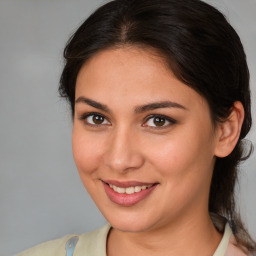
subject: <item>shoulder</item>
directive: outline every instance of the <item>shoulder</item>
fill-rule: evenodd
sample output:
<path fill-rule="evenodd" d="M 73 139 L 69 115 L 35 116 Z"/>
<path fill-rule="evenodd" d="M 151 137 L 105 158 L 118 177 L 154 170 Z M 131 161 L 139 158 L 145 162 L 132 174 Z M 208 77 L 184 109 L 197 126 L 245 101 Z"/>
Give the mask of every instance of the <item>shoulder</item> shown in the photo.
<path fill-rule="evenodd" d="M 106 225 L 99 229 L 94 231 L 79 235 L 70 235 L 54 240 L 49 241 L 38 245 L 24 251 L 16 255 L 17 256 L 53 256 L 51 255 L 58 256 L 66 256 L 73 255 L 75 256 L 84 255 L 85 251 L 89 255 L 95 255 L 106 256 L 106 241 L 108 233 L 110 229 L 110 225 L 106 223 Z"/>
<path fill-rule="evenodd" d="M 43 256 L 57 255 L 55 256 L 61 255 L 65 255 L 66 250 L 65 247 L 65 246 L 67 242 L 73 235 L 69 235 L 55 240 L 48 241 L 44 243 L 37 245 L 22 252 L 16 255 L 17 256 L 38 256 L 45 255 Z"/>
<path fill-rule="evenodd" d="M 229 242 L 225 256 L 254 256 L 251 254 L 245 253 L 239 246 L 238 248 L 237 242 L 233 234 L 230 238 Z"/>
<path fill-rule="evenodd" d="M 216 228 L 219 232 L 223 233 L 223 236 L 221 241 L 218 247 L 213 256 L 252 256 L 254 255 L 245 252 L 246 250 L 243 251 L 238 245 L 235 237 L 229 224 L 227 220 L 221 216 L 211 213 L 211 217 L 214 224 Z"/>
<path fill-rule="evenodd" d="M 110 224 L 106 224 L 106 225 L 99 229 L 91 232 L 90 233 L 86 233 L 79 236 L 79 241 L 76 247 L 74 256 L 84 256 L 84 252 L 87 252 L 87 256 L 88 255 L 106 256 L 106 243 L 108 234 L 111 227 Z"/>

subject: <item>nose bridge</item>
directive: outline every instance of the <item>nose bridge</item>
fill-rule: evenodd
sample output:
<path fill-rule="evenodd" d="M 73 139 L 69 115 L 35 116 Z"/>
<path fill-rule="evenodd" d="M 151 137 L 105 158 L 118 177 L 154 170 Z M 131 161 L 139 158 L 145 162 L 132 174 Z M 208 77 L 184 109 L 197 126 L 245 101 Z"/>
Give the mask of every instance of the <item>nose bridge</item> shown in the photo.
<path fill-rule="evenodd" d="M 134 131 L 129 127 L 122 125 L 123 126 L 116 127 L 113 131 L 109 139 L 108 148 L 105 155 L 105 163 L 111 170 L 119 172 L 126 172 L 126 171 L 138 168 L 143 164 L 143 156 L 138 144 L 138 141 Z"/>

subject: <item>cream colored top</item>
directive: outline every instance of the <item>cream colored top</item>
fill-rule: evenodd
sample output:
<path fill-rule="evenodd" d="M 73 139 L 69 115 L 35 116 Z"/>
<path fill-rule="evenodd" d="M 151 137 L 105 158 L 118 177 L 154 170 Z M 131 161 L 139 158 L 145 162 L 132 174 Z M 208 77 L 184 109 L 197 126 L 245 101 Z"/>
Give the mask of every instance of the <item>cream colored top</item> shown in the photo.
<path fill-rule="evenodd" d="M 108 223 L 100 229 L 87 233 L 80 235 L 76 235 L 66 236 L 59 239 L 46 242 L 47 243 L 40 244 L 21 253 L 16 256 L 106 256 L 106 246 L 107 236 L 109 231 L 111 227 Z M 213 256 L 246 256 L 235 244 L 235 239 L 233 235 L 230 227 L 228 223 L 225 226 L 223 237 L 220 243 Z"/>

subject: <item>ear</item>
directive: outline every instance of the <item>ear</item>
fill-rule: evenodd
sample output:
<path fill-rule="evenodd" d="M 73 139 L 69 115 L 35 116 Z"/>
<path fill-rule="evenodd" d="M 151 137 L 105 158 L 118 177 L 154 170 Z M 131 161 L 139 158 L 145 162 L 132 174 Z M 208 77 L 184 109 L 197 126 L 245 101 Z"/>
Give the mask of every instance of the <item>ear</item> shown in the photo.
<path fill-rule="evenodd" d="M 233 104 L 232 110 L 228 118 L 223 122 L 219 122 L 217 129 L 217 138 L 215 150 L 215 156 L 222 158 L 227 156 L 232 152 L 236 145 L 238 141 L 240 134 L 244 118 L 244 108 L 241 102 L 239 101 L 238 101 Z"/>

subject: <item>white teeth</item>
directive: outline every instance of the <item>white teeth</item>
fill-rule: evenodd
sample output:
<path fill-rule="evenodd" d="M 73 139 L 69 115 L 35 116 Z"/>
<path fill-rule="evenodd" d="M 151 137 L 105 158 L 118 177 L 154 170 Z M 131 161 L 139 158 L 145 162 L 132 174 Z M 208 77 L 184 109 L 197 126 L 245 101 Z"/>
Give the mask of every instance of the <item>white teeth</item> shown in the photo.
<path fill-rule="evenodd" d="M 117 192 L 120 193 L 125 193 L 126 188 L 125 190 L 125 188 L 115 187 L 117 188 Z"/>
<path fill-rule="evenodd" d="M 134 192 L 140 192 L 142 188 L 140 186 L 136 186 L 134 190 L 136 191 Z"/>
<path fill-rule="evenodd" d="M 135 188 L 133 187 L 129 187 L 125 189 L 126 194 L 133 194 L 135 190 Z"/>
<path fill-rule="evenodd" d="M 109 184 L 110 188 L 111 188 L 116 192 L 120 194 L 124 194 L 124 193 L 128 194 L 132 194 L 140 192 L 142 190 L 148 189 L 149 188 L 153 186 L 154 185 L 147 185 L 149 186 L 143 185 L 144 186 L 139 186 L 124 188 L 118 187 L 112 184 Z"/>

